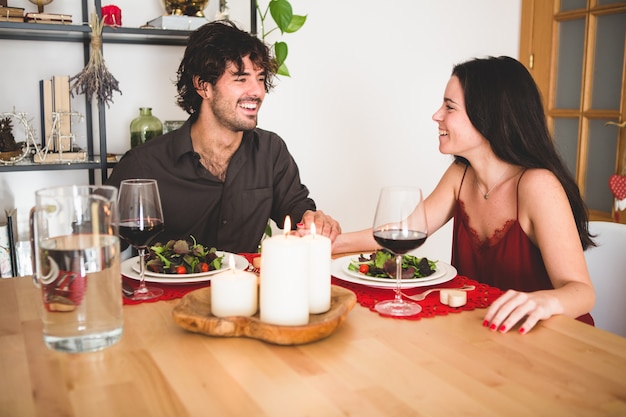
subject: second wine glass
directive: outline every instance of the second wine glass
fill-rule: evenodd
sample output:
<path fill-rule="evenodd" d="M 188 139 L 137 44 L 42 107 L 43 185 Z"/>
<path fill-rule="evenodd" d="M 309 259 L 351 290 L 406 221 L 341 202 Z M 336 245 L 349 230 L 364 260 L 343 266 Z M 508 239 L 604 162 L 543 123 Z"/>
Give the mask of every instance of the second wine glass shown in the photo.
<path fill-rule="evenodd" d="M 146 300 L 158 297 L 164 293 L 161 288 L 145 286 L 145 251 L 152 241 L 164 228 L 164 221 L 157 181 L 152 179 L 131 179 L 123 180 L 120 184 L 118 203 L 119 215 L 119 233 L 121 237 L 138 251 L 140 284 L 130 299 L 135 300 Z"/>
<path fill-rule="evenodd" d="M 395 255 L 395 296 L 393 300 L 385 300 L 376 304 L 375 309 L 380 313 L 393 316 L 409 316 L 417 314 L 422 310 L 419 304 L 404 300 L 401 295 L 402 279 L 402 256 L 412 250 L 419 248 L 427 239 L 428 231 L 423 198 L 421 189 L 417 187 L 397 187 L 385 187 L 381 190 L 376 211 L 373 228 L 373 235 L 378 244 Z"/>

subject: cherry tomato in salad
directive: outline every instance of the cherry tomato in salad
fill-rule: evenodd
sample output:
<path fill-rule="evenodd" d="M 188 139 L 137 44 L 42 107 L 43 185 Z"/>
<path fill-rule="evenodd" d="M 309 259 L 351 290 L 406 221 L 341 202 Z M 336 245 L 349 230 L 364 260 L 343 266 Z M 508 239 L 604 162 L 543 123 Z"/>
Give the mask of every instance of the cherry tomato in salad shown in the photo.
<path fill-rule="evenodd" d="M 199 264 L 199 265 L 201 272 L 208 272 L 209 270 L 209 264 L 205 262 L 203 262 Z"/>
<path fill-rule="evenodd" d="M 182 265 L 180 265 L 176 267 L 176 274 L 186 274 L 187 272 L 186 268 Z"/>
<path fill-rule="evenodd" d="M 359 267 L 359 272 L 365 274 L 369 271 L 369 265 L 365 264 L 361 264 Z"/>

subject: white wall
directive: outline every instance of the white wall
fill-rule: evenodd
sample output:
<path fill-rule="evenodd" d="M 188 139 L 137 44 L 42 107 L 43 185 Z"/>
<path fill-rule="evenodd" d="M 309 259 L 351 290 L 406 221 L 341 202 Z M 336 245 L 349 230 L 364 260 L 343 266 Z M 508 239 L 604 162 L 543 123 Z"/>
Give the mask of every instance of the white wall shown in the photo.
<path fill-rule="evenodd" d="M 291 0 L 295 13 L 309 15 L 301 31 L 284 36 L 290 51 L 287 64 L 293 77 L 280 79 L 276 88 L 268 95 L 261 111 L 260 127 L 277 132 L 283 137 L 300 166 L 302 178 L 320 208 L 340 221 L 345 231 L 370 227 L 380 186 L 390 184 L 418 184 L 430 193 L 451 159 L 438 153 L 437 126 L 430 117 L 438 107 L 453 64 L 478 56 L 495 55 L 518 56 L 520 9 L 522 0 L 440 0 L 428 2 L 411 0 L 385 2 L 370 0 Z M 119 81 L 123 95 L 116 94 L 107 115 L 108 146 L 111 152 L 120 153 L 129 148 L 128 126 L 141 106 L 150 106 L 161 120 L 185 119 L 186 115 L 176 107 L 174 81 L 182 47 L 108 45 L 104 47 L 107 66 Z M 82 67 L 79 46 L 71 44 L 20 42 L 0 40 L 0 112 L 18 108 L 32 113 L 38 129 L 38 80 L 59 73 L 76 74 Z M 78 171 L 48 172 L 0 173 L 0 208 L 18 207 L 19 236 L 25 239 L 25 216 L 33 202 L 33 188 L 58 184 L 87 182 L 86 174 Z M 139 26 L 163 12 L 159 0 L 120 0 L 113 3 L 122 8 L 123 26 Z M 451 226 L 447 225 L 442 231 L 434 235 L 420 251 L 434 258 L 449 260 Z M 249 30 L 249 4 L 247 0 L 230 0 L 231 16 Z M 65 13 L 75 0 L 56 0 L 46 10 Z M 34 9 L 27 0 L 8 0 L 11 5 Z M 210 17 L 215 15 L 218 0 L 212 0 L 205 13 Z"/>

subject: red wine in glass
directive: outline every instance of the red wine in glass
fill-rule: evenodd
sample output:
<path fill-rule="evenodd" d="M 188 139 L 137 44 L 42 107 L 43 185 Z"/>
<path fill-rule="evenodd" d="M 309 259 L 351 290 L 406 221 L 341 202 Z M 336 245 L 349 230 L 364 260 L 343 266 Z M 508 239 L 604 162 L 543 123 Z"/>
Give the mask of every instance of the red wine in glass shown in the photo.
<path fill-rule="evenodd" d="M 396 266 L 395 279 L 395 299 L 380 301 L 375 305 L 375 309 L 380 313 L 393 316 L 411 316 L 417 314 L 422 310 L 420 305 L 414 302 L 404 300 L 401 295 L 402 281 L 402 259 L 404 254 L 423 245 L 427 238 L 428 232 L 425 210 L 421 189 L 417 187 L 384 187 L 381 191 L 378 202 L 372 232 L 374 238 L 378 244 L 395 255 Z"/>
<path fill-rule="evenodd" d="M 131 220 L 122 220 L 119 224 L 119 235 L 132 246 L 137 248 L 142 247 L 147 247 L 157 235 L 164 230 L 164 224 L 161 220 L 139 219 L 133 219 Z"/>
<path fill-rule="evenodd" d="M 412 230 L 403 231 L 398 229 L 392 229 L 388 230 L 376 231 L 373 235 L 376 242 L 384 248 L 397 255 L 401 255 L 418 248 L 424 244 L 427 238 L 426 233 Z"/>
<path fill-rule="evenodd" d="M 118 199 L 118 207 L 119 213 L 118 232 L 121 238 L 138 250 L 139 276 L 140 284 L 130 299 L 137 300 L 146 300 L 156 298 L 163 294 L 163 289 L 156 287 L 148 287 L 145 283 L 145 250 L 151 242 L 164 228 L 164 219 L 157 181 L 153 179 L 131 179 L 121 181 Z"/>

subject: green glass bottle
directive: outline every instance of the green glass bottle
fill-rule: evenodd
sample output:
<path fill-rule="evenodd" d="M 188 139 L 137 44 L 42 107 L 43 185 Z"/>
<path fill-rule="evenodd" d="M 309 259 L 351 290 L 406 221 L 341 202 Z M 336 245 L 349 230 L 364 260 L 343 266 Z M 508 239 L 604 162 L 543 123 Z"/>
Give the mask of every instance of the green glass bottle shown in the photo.
<path fill-rule="evenodd" d="M 157 136 L 162 135 L 163 131 L 163 126 L 160 120 L 152 114 L 152 109 L 148 107 L 143 107 L 139 108 L 140 114 L 137 118 L 133 119 L 130 125 L 130 135 L 131 149 Z"/>

